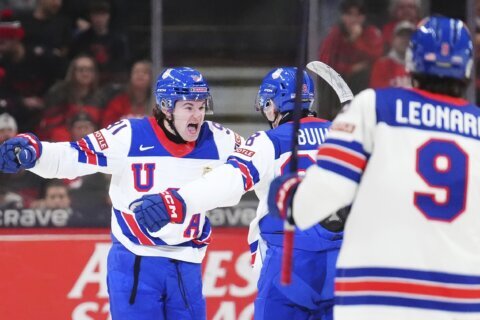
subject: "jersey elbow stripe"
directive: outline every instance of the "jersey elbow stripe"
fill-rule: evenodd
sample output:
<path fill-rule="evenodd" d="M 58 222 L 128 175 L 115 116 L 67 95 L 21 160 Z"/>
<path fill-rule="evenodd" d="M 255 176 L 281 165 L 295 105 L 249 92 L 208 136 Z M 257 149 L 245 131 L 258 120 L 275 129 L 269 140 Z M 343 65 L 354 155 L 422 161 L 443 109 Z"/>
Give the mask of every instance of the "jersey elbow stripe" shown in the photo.
<path fill-rule="evenodd" d="M 360 171 L 348 166 L 341 162 L 337 161 L 331 161 L 331 158 L 324 159 L 319 159 L 317 163 L 319 167 L 329 171 L 333 172 L 346 178 L 356 183 L 359 183 L 363 171 Z"/>
<path fill-rule="evenodd" d="M 347 141 L 339 139 L 329 138 L 322 145 L 321 147 L 326 146 L 333 146 L 342 147 L 356 153 L 361 154 L 362 154 L 367 160 L 370 155 L 369 153 L 365 151 L 362 144 L 356 141 Z"/>
<path fill-rule="evenodd" d="M 338 161 L 348 165 L 361 171 L 363 171 L 366 165 L 366 157 L 362 154 L 340 146 L 332 145 L 325 145 L 320 148 L 319 149 L 317 157 L 320 159 L 327 157 Z"/>
<path fill-rule="evenodd" d="M 107 160 L 104 154 L 95 152 L 92 144 L 88 137 L 86 137 L 76 142 L 70 142 L 70 146 L 77 150 L 78 154 L 78 162 L 92 164 L 92 165 L 107 166 Z"/>
<path fill-rule="evenodd" d="M 242 160 L 235 157 L 231 157 L 230 159 L 229 157 L 228 163 L 232 165 L 234 167 L 240 170 L 244 184 L 244 190 L 247 191 L 251 189 L 259 180 L 259 176 L 258 172 L 254 166 L 249 162 L 242 161 Z"/>
<path fill-rule="evenodd" d="M 96 151 L 92 143 L 90 138 L 87 136 L 86 135 L 85 140 L 89 148 L 95 155 L 97 157 L 98 165 L 103 167 L 107 166 L 107 159 L 105 155 L 103 153 L 99 152 Z"/>

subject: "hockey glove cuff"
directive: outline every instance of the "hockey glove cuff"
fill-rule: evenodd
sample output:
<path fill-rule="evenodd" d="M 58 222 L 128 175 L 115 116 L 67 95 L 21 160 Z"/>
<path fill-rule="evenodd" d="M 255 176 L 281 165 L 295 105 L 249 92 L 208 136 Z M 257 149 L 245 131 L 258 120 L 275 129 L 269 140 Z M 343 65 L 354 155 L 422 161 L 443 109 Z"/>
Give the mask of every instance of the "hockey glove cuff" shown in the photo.
<path fill-rule="evenodd" d="M 268 198 L 269 213 L 275 216 L 279 217 L 284 220 L 286 219 L 290 224 L 295 224 L 290 210 L 295 192 L 298 186 L 302 179 L 298 174 L 294 173 L 283 175 L 276 178 L 271 183 L 269 191 Z"/>
<path fill-rule="evenodd" d="M 0 171 L 8 173 L 16 173 L 23 169 L 29 169 L 34 167 L 37 159 L 41 156 L 42 150 L 42 145 L 39 139 L 33 133 L 26 133 L 24 134 L 20 134 L 13 138 L 6 140 L 0 147 Z"/>
<path fill-rule="evenodd" d="M 182 198 L 175 189 L 168 189 L 160 194 L 149 195 L 145 195 L 131 203 L 129 207 L 134 213 L 138 223 L 146 228 L 151 232 L 157 232 L 167 224 L 170 223 L 183 223 L 185 219 L 186 205 Z"/>

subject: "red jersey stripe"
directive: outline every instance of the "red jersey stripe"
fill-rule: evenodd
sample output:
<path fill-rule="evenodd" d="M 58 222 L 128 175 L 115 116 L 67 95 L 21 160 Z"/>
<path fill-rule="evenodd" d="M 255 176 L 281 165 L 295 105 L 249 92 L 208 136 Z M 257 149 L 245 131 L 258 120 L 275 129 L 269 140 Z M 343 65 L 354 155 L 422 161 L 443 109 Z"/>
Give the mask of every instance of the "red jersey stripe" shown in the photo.
<path fill-rule="evenodd" d="M 325 145 L 320 148 L 318 152 L 318 156 L 327 156 L 335 158 L 350 164 L 355 167 L 361 170 L 365 169 L 366 163 L 366 159 L 353 154 L 343 150 L 341 150 L 329 145 Z"/>
<path fill-rule="evenodd" d="M 344 282 L 337 282 L 335 284 L 335 291 L 342 292 L 371 291 L 379 292 L 381 291 L 408 294 L 416 294 L 448 298 L 467 299 L 480 299 L 480 288 L 471 289 L 467 288 L 456 288 L 430 284 L 408 283 L 381 281 Z"/>
<path fill-rule="evenodd" d="M 155 245 L 155 243 L 144 234 L 140 229 L 136 221 L 133 216 L 122 211 L 122 215 L 127 224 L 135 237 L 137 237 L 141 245 Z"/>
<path fill-rule="evenodd" d="M 87 157 L 87 163 L 97 165 L 98 163 L 97 158 L 94 152 L 88 148 L 88 146 L 85 140 L 83 139 L 82 139 L 78 141 L 78 145 L 79 145 L 82 151 L 84 151 Z"/>

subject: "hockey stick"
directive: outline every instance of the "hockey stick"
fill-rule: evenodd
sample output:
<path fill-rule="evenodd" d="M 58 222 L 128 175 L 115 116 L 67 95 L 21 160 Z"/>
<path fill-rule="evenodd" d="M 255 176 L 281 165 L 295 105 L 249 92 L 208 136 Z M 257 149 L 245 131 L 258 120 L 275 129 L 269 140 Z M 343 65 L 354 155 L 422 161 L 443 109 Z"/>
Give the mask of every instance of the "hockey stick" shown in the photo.
<path fill-rule="evenodd" d="M 295 173 L 298 167 L 298 132 L 300 124 L 301 112 L 301 88 L 303 81 L 303 67 L 305 60 L 306 48 L 306 30 L 302 35 L 305 39 L 301 38 L 304 42 L 300 41 L 305 51 L 300 50 L 299 59 L 299 65 L 297 66 L 296 83 L 296 90 L 294 116 L 294 129 L 292 143 L 292 154 L 290 172 Z M 349 102 L 353 99 L 353 93 L 342 77 L 332 68 L 323 62 L 317 61 L 312 61 L 307 64 L 307 68 L 311 71 L 316 74 L 329 84 L 334 90 L 338 96 L 341 104 L 343 105 Z M 295 228 L 285 220 L 284 225 L 284 237 L 283 246 L 282 265 L 281 282 L 284 286 L 290 284 L 291 280 L 292 258 L 293 248 L 294 232 Z M 308 6 L 308 1 L 305 2 L 304 6 Z M 308 16 L 308 9 L 306 13 Z"/>
<path fill-rule="evenodd" d="M 322 62 L 318 61 L 312 61 L 307 64 L 307 69 L 308 69 L 319 76 L 331 86 L 336 93 L 342 105 L 352 100 L 354 96 L 351 90 L 347 84 L 341 76 L 332 68 L 326 64 Z"/>
<path fill-rule="evenodd" d="M 306 61 L 308 34 L 309 0 L 299 0 L 300 6 L 299 19 L 300 23 L 299 34 L 299 44 L 297 56 L 296 85 L 293 118 L 293 126 L 291 152 L 290 173 L 296 173 L 298 168 L 298 134 L 300 126 L 300 122 L 302 111 L 302 103 L 303 77 Z M 282 259 L 281 282 L 282 285 L 289 285 L 291 281 L 293 244 L 295 227 L 289 223 L 287 219 L 284 222 L 284 233 Z"/>

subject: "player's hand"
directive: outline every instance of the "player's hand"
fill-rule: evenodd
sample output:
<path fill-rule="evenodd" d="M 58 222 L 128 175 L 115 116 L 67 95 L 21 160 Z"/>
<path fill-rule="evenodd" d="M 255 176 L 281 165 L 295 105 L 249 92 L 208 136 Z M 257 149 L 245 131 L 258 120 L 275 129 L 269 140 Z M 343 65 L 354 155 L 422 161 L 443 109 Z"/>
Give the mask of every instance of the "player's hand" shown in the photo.
<path fill-rule="evenodd" d="M 145 195 L 131 203 L 129 207 L 134 213 L 135 217 L 139 224 L 147 228 L 151 232 L 157 232 L 167 224 L 170 223 L 183 223 L 185 219 L 186 205 L 183 199 L 175 189 L 168 189 L 167 190 L 158 194 L 150 195 Z"/>
<path fill-rule="evenodd" d="M 13 138 L 6 140 L 0 147 L 0 171 L 7 173 L 16 173 L 23 169 L 28 169 L 33 168 L 42 151 L 42 145 L 38 138 L 33 134 L 27 133 L 25 134 L 20 134 Z"/>
<path fill-rule="evenodd" d="M 292 202 L 294 194 L 298 186 L 302 179 L 298 174 L 294 173 L 290 173 L 278 177 L 273 180 L 270 186 L 268 197 L 269 214 L 288 220 L 291 224 L 295 224 L 290 209 Z"/>

